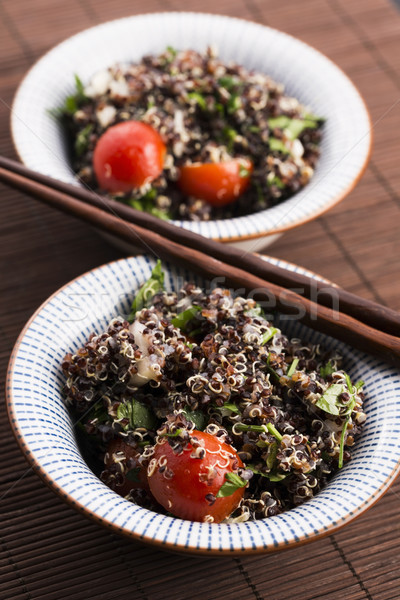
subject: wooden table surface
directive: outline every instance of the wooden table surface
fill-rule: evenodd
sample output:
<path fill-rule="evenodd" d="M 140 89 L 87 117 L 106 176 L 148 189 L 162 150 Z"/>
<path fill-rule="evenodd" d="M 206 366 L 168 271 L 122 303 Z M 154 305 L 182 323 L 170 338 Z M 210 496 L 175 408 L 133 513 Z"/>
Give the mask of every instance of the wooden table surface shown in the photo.
<path fill-rule="evenodd" d="M 27 465 L 12 437 L 2 401 L 0 424 L 0 515 L 0 598 L 7 600 L 93 599 L 172 600 L 200 599 L 281 600 L 398 600 L 400 596 L 399 558 L 400 544 L 400 481 L 369 512 L 334 535 L 300 548 L 272 555 L 214 559 L 171 554 L 114 536 L 73 511 L 47 489 Z M 400 310 L 400 244 L 399 227 L 400 205 L 399 137 L 400 125 L 400 16 L 389 0 L 283 0 L 279 2 L 268 0 L 146 0 L 70 0 L 66 3 L 55 0 L 0 0 L 0 153 L 14 158 L 9 129 L 10 107 L 16 87 L 30 66 L 49 48 L 77 31 L 106 20 L 147 11 L 172 10 L 195 10 L 223 13 L 264 23 L 285 31 L 313 45 L 341 66 L 360 89 L 370 110 L 374 126 L 374 150 L 368 170 L 355 190 L 339 205 L 319 219 L 284 235 L 267 252 L 310 268 L 354 292 Z M 86 226 L 40 205 L 18 193 L 0 187 L 0 356 L 2 377 L 17 334 L 34 310 L 57 288 L 88 269 L 122 256 Z"/>

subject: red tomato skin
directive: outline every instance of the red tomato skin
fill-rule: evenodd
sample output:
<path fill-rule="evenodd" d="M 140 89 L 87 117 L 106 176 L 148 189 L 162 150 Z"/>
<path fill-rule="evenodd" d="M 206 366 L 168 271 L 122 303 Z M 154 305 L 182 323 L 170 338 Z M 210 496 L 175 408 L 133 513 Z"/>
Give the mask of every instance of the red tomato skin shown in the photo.
<path fill-rule="evenodd" d="M 200 431 L 193 431 L 192 436 L 200 440 L 206 452 L 203 459 L 191 457 L 193 450 L 191 445 L 180 454 L 176 455 L 167 441 L 156 444 L 154 456 L 148 467 L 148 479 L 151 492 L 160 505 L 177 517 L 195 521 L 207 521 L 218 523 L 224 520 L 238 505 L 244 494 L 244 488 L 239 488 L 230 496 L 218 498 L 213 502 L 206 498 L 209 494 L 216 496 L 220 488 L 225 482 L 225 474 L 236 470 L 243 465 L 235 450 L 229 445 L 220 441 L 216 436 Z M 215 476 L 211 481 L 207 481 L 208 468 L 215 468 Z M 174 472 L 171 478 L 169 471 Z"/>
<path fill-rule="evenodd" d="M 241 158 L 218 163 L 195 163 L 181 167 L 178 181 L 178 185 L 184 194 L 205 200 L 215 207 L 223 207 L 235 201 L 247 188 L 253 168 L 252 162 L 249 159 Z M 248 175 L 240 176 L 241 168 L 245 168 L 249 173 Z"/>
<path fill-rule="evenodd" d="M 166 148 L 162 139 L 156 130 L 145 123 L 131 120 L 109 127 L 99 139 L 94 150 L 93 161 L 94 170 L 99 186 L 109 192 L 127 192 L 157 178 L 162 173 Z"/>
<path fill-rule="evenodd" d="M 130 460 L 133 466 L 130 468 L 136 468 L 140 467 L 138 460 L 140 455 L 133 447 L 128 445 L 121 438 L 116 438 L 108 443 L 104 462 L 106 467 L 109 467 L 112 463 L 112 454 L 122 451 L 126 458 Z M 124 497 L 133 489 L 143 489 L 149 492 L 149 487 L 146 470 L 145 468 L 141 468 L 137 475 L 138 481 L 132 481 L 125 478 L 122 485 L 115 485 L 114 488 L 118 494 Z M 126 465 L 124 460 L 124 465 Z"/>

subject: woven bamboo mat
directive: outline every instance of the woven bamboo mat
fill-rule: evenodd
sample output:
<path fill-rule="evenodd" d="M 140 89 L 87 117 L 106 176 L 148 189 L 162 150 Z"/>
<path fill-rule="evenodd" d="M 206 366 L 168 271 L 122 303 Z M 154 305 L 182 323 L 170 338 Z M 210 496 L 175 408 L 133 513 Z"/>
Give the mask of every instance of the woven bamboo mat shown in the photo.
<path fill-rule="evenodd" d="M 261 600 L 396 600 L 400 599 L 399 557 L 400 507 L 400 482 L 367 514 L 334 535 L 298 549 L 268 556 L 215 559 L 187 557 L 166 553 L 110 534 L 68 508 L 29 470 L 10 433 L 2 401 L 0 424 L 0 598 L 6 600 L 109 600 L 220 599 Z M 27 69 L 42 53 L 71 34 L 102 21 L 141 12 L 182 9 L 216 12 L 255 20 L 286 31 L 318 48 L 343 68 L 363 93 L 374 121 L 375 144 L 371 164 L 359 185 L 349 197 L 326 215 L 282 237 L 269 251 L 273 254 L 312 269 L 355 292 L 400 310 L 399 254 L 400 176 L 399 168 L 400 94 L 400 16 L 388 0 L 287 0 L 280 2 L 269 0 L 154 0 L 71 0 L 62 3 L 56 0 L 1 0 L 0 5 L 0 153 L 14 157 L 9 131 L 10 104 L 17 86 Z M 61 285 L 90 268 L 121 256 L 89 228 L 43 207 L 17 193 L 1 187 L 0 214 L 0 366 L 2 376 L 18 332 L 36 307 Z"/>

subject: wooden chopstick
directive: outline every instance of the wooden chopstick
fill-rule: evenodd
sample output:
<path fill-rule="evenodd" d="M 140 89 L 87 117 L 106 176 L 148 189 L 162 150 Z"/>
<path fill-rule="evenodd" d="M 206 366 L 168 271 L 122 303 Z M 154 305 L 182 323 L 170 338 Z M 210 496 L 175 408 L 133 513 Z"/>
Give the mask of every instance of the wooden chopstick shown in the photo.
<path fill-rule="evenodd" d="M 244 270 L 251 271 L 253 275 L 265 279 L 282 287 L 300 290 L 302 295 L 321 305 L 332 308 L 333 297 L 338 304 L 337 309 L 372 327 L 396 336 L 400 336 L 400 313 L 347 291 L 316 280 L 300 273 L 292 272 L 264 260 L 257 255 L 211 240 L 148 214 L 134 209 L 127 205 L 98 194 L 86 188 L 65 183 L 29 169 L 20 163 L 0 156 L 0 167 L 28 178 L 80 199 L 102 210 L 106 210 L 129 222 L 145 228 L 188 247 L 210 255 L 221 261 Z"/>
<path fill-rule="evenodd" d="M 77 217 L 103 230 L 158 256 L 179 264 L 208 278 L 212 277 L 225 278 L 226 284 L 237 289 L 243 288 L 248 292 L 258 290 L 258 298 L 264 296 L 274 300 L 275 308 L 282 313 L 296 316 L 303 313 L 301 320 L 314 329 L 333 336 L 362 350 L 379 356 L 396 366 L 400 366 L 400 339 L 365 324 L 344 313 L 337 313 L 324 306 L 320 306 L 290 290 L 267 281 L 255 275 L 251 271 L 232 266 L 212 256 L 166 238 L 155 232 L 135 224 L 127 222 L 118 217 L 65 193 L 6 169 L 0 167 L 0 180 L 9 185 L 24 192 L 37 199 L 66 213 Z"/>

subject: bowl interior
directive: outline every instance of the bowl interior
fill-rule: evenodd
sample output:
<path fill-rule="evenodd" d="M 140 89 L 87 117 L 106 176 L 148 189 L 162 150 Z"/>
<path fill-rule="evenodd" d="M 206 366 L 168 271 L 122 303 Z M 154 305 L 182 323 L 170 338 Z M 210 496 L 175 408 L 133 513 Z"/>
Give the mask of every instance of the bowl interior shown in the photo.
<path fill-rule="evenodd" d="M 11 357 L 7 386 L 8 409 L 13 430 L 26 457 L 45 481 L 66 500 L 86 514 L 118 532 L 166 547 L 194 552 L 213 552 L 220 553 L 268 551 L 316 538 L 339 527 L 362 512 L 384 493 L 397 474 L 400 455 L 400 407 L 398 401 L 400 386 L 400 373 L 378 360 L 363 354 L 292 321 L 281 324 L 282 330 L 292 337 L 302 337 L 315 343 L 321 340 L 327 348 L 337 347 L 345 355 L 345 366 L 352 378 L 365 380 L 367 424 L 355 448 L 353 460 L 312 500 L 281 515 L 260 521 L 228 525 L 195 523 L 157 514 L 128 502 L 106 487 L 91 471 L 81 456 L 75 440 L 74 425 L 64 406 L 61 393 L 63 381 L 60 365 L 65 354 L 82 346 L 91 332 L 100 333 L 117 314 L 127 315 L 136 289 L 149 277 L 154 261 L 146 257 L 133 257 L 108 264 L 83 275 L 61 289 L 42 305 L 23 330 Z M 187 272 L 167 266 L 167 288 L 176 289 L 185 280 L 196 279 Z"/>
<path fill-rule="evenodd" d="M 200 223 L 179 221 L 180 225 L 209 237 L 225 240 L 243 238 L 284 230 L 314 217 L 340 200 L 352 188 L 368 160 L 371 141 L 369 116 L 360 95 L 345 74 L 328 59 L 308 45 L 284 33 L 255 23 L 223 16 L 197 13 L 175 13 L 171 12 L 136 16 L 109 22 L 87 30 L 68 39 L 46 54 L 29 72 L 21 85 L 14 102 L 12 116 L 12 128 L 15 145 L 23 162 L 33 169 L 65 181 L 74 182 L 74 176 L 70 167 L 63 133 L 59 125 L 49 113 L 49 109 L 61 106 L 68 95 L 74 92 L 74 73 L 86 84 L 94 73 L 115 63 L 138 61 L 143 55 L 161 52 L 169 45 L 182 49 L 192 48 L 203 52 L 209 44 L 216 45 L 223 60 L 233 60 L 246 67 L 266 73 L 285 85 L 287 93 L 296 97 L 314 113 L 326 119 L 319 163 L 311 183 L 290 199 L 261 213 L 230 219 Z"/>

